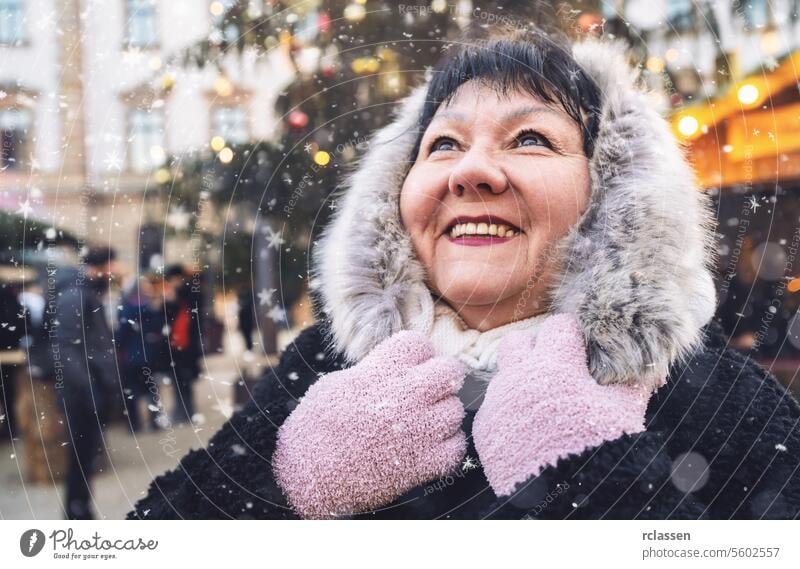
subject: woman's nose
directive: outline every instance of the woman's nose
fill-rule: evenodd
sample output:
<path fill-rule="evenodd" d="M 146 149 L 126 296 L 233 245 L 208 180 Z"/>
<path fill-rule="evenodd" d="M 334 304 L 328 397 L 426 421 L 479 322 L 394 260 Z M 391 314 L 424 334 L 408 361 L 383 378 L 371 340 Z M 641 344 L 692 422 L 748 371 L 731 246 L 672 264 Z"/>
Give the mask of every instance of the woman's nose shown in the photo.
<path fill-rule="evenodd" d="M 503 193 L 508 187 L 508 181 L 503 171 L 484 153 L 473 147 L 470 151 L 466 153 L 456 166 L 451 174 L 449 181 L 449 191 L 458 196 L 462 196 L 468 191 L 488 191 L 494 194 Z"/>

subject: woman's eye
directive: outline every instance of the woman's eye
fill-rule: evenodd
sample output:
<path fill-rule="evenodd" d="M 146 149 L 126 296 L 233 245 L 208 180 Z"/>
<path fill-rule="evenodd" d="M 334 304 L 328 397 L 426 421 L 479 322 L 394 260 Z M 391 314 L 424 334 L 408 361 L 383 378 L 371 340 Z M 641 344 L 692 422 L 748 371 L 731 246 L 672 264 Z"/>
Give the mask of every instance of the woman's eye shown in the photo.
<path fill-rule="evenodd" d="M 537 132 L 531 131 L 527 131 L 519 134 L 516 138 L 518 145 L 522 147 L 529 146 L 543 146 L 551 148 L 551 145 L 547 138 Z"/>
<path fill-rule="evenodd" d="M 433 152 L 441 150 L 445 151 L 454 150 L 456 147 L 455 141 L 449 138 L 443 137 L 438 137 L 430 146 L 430 152 Z"/>

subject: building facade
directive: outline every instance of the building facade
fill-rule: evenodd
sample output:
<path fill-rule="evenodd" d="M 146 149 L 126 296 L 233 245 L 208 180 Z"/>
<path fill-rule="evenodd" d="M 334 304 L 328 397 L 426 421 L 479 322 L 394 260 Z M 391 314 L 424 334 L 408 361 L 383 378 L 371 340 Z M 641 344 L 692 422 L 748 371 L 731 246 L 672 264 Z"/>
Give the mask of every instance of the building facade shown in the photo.
<path fill-rule="evenodd" d="M 0 0 L 0 137 L 3 141 L 0 168 L 0 207 L 38 218 L 71 231 L 91 243 L 115 245 L 124 263 L 132 270 L 138 266 L 139 227 L 171 223 L 170 209 L 180 208 L 158 182 L 168 161 L 207 147 L 215 137 L 229 145 L 273 139 L 282 120 L 274 115 L 275 99 L 295 73 L 280 50 L 227 54 L 200 67 L 185 64 L 179 54 L 198 42 L 241 33 L 239 29 L 220 29 L 221 18 L 230 0 Z M 170 261 L 180 261 L 180 245 L 173 244 Z"/>

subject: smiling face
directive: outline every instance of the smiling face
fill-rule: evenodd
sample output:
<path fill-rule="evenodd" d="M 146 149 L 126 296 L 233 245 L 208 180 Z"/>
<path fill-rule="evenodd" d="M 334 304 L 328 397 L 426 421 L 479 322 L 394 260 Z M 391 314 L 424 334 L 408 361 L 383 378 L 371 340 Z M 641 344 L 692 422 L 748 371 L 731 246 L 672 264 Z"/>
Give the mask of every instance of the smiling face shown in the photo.
<path fill-rule="evenodd" d="M 424 134 L 416 160 L 405 179 L 400 198 L 401 217 L 418 257 L 427 270 L 428 286 L 458 311 L 470 327 L 483 331 L 547 310 L 546 289 L 559 261 L 552 256 L 553 247 L 578 220 L 588 205 L 590 193 L 588 158 L 584 154 L 581 127 L 562 110 L 520 90 L 503 96 L 489 85 L 468 80 L 446 105 L 441 105 Z"/>

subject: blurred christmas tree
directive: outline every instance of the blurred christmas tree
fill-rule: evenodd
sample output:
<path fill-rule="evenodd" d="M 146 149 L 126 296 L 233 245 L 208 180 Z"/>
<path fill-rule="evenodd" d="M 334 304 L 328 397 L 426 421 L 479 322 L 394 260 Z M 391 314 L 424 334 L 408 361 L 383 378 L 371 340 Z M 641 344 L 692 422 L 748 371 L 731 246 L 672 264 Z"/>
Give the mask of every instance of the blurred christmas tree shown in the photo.
<path fill-rule="evenodd" d="M 233 51 L 265 58 L 272 50 L 283 50 L 291 63 L 295 77 L 275 103 L 284 128 L 278 140 L 251 143 L 246 150 L 211 145 L 218 159 L 213 166 L 216 179 L 214 197 L 222 203 L 244 199 L 258 204 L 262 211 L 282 211 L 290 203 L 294 221 L 318 215 L 322 203 L 346 172 L 345 166 L 354 160 L 370 134 L 387 123 L 396 104 L 465 34 L 474 37 L 503 26 L 518 30 L 530 26 L 563 28 L 566 18 L 576 19 L 580 11 L 567 4 L 526 0 L 496 1 L 455 1 L 437 0 L 411 5 L 375 0 L 287 0 L 283 1 L 219 0 L 210 3 L 216 25 L 207 38 L 175 54 L 172 60 L 184 66 L 218 66 L 222 75 L 222 58 Z M 200 160 L 210 164 L 211 152 Z M 185 167 L 190 172 L 198 167 L 190 164 Z"/>
<path fill-rule="evenodd" d="M 208 149 L 193 158 L 176 160 L 164 182 L 173 197 L 195 211 L 201 187 L 216 204 L 256 218 L 255 223 L 239 223 L 226 230 L 221 245 L 240 249 L 222 257 L 234 260 L 224 268 L 226 281 L 233 285 L 251 280 L 250 270 L 242 270 L 242 238 L 253 236 L 247 249 L 253 270 L 266 263 L 279 268 L 281 297 L 288 305 L 302 293 L 311 243 L 335 207 L 336 193 L 375 130 L 388 123 L 397 103 L 459 42 L 484 36 L 500 28 L 512 28 L 516 33 L 535 26 L 546 29 L 573 27 L 582 12 L 567 4 L 521 0 L 502 1 L 438 0 L 411 5 L 377 0 L 287 0 L 283 1 L 217 0 L 209 5 L 215 24 L 207 37 L 173 55 L 166 65 L 217 67 L 221 78 L 226 78 L 222 61 L 232 53 L 253 58 L 267 58 L 278 49 L 289 60 L 294 77 L 275 102 L 282 129 L 274 139 L 235 146 L 216 136 Z"/>
<path fill-rule="evenodd" d="M 14 213 L 6 211 L 0 211 L 0 263 L 14 263 L 23 261 L 22 256 L 27 255 L 29 259 L 37 252 L 48 246 L 63 246 L 73 249 L 77 252 L 80 243 L 77 237 L 70 232 L 54 226 L 44 221 L 28 217 L 24 210 L 24 205 L 20 205 L 24 213 Z"/>

